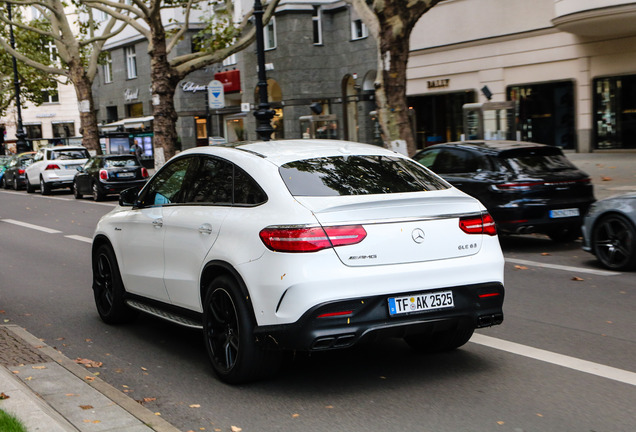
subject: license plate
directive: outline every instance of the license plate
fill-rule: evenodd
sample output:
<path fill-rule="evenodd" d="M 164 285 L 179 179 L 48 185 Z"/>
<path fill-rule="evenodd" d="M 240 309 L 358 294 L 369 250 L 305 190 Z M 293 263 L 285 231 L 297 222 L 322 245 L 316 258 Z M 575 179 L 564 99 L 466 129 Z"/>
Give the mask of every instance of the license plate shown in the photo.
<path fill-rule="evenodd" d="M 131 178 L 135 176 L 135 174 L 133 173 L 118 173 L 117 176 L 119 178 Z"/>
<path fill-rule="evenodd" d="M 550 218 L 557 218 L 572 217 L 579 216 L 580 212 L 578 208 L 571 208 L 567 209 L 563 209 L 551 210 L 549 213 Z"/>
<path fill-rule="evenodd" d="M 391 316 L 409 313 L 427 311 L 445 308 L 450 308 L 454 307 L 452 291 L 442 291 L 444 292 L 424 293 L 416 294 L 408 296 L 391 298 L 388 299 L 389 312 Z"/>

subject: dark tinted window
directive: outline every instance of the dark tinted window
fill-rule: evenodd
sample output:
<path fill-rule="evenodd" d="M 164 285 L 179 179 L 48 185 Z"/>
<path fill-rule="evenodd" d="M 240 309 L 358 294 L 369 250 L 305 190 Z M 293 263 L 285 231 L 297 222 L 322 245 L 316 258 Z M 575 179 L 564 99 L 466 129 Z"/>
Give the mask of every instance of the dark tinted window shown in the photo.
<path fill-rule="evenodd" d="M 240 168 L 235 166 L 234 189 L 234 203 L 240 205 L 255 205 L 263 203 L 267 200 L 267 196 L 256 182 Z"/>
<path fill-rule="evenodd" d="M 487 168 L 487 161 L 485 157 L 476 153 L 463 150 L 453 149 L 443 149 L 438 156 L 435 161 L 432 168 L 433 172 L 446 174 L 455 173 L 467 173 L 476 172 Z"/>
<path fill-rule="evenodd" d="M 558 148 L 551 148 L 547 148 L 524 150 L 519 150 L 502 153 L 499 158 L 508 166 L 515 171 L 530 174 L 534 174 L 575 169 L 577 169 Z"/>
<path fill-rule="evenodd" d="M 138 162 L 135 156 L 120 156 L 118 157 L 111 157 L 103 159 L 103 164 L 104 168 L 128 167 L 133 167 L 138 166 Z"/>
<path fill-rule="evenodd" d="M 199 158 L 200 165 L 198 170 L 198 174 L 193 179 L 191 187 L 187 194 L 186 202 L 197 203 L 232 204 L 232 198 L 233 179 L 233 165 L 225 161 L 213 158 Z"/>
<path fill-rule="evenodd" d="M 281 166 L 280 173 L 290 192 L 296 196 L 326 196 L 380 194 L 423 191 L 445 189 L 449 187 L 445 182 L 432 175 L 425 169 L 411 160 L 396 157 L 378 156 L 338 156 L 295 161 Z"/>

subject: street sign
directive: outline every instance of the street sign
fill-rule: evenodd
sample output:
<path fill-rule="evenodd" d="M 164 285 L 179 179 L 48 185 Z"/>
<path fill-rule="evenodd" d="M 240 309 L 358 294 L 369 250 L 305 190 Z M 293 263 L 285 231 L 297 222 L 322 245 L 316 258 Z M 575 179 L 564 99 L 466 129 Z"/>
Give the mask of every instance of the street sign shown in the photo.
<path fill-rule="evenodd" d="M 208 97 L 208 105 L 210 109 L 219 109 L 225 107 L 225 102 L 223 84 L 217 80 L 213 80 L 208 83 L 207 87 Z"/>

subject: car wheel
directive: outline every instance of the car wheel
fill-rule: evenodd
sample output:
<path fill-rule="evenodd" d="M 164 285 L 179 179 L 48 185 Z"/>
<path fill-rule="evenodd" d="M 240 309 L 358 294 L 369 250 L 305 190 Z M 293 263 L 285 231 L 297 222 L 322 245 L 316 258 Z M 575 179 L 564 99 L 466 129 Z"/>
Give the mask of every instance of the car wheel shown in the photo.
<path fill-rule="evenodd" d="M 601 218 L 596 224 L 592 233 L 592 246 L 594 253 L 603 266 L 615 270 L 628 270 L 636 268 L 636 230 L 629 220 L 623 216 L 618 214 L 611 214 Z"/>
<path fill-rule="evenodd" d="M 474 333 L 474 328 L 459 328 L 436 333 L 431 335 L 425 334 L 421 334 L 407 335 L 404 339 L 409 346 L 415 351 L 421 353 L 434 353 L 450 351 L 460 347 L 468 342 Z"/>
<path fill-rule="evenodd" d="M 97 185 L 97 183 L 93 183 L 92 186 L 92 194 L 94 201 L 101 201 L 104 199 L 104 195 L 101 191 Z"/>
<path fill-rule="evenodd" d="M 17 179 L 15 177 L 13 180 L 13 188 L 15 191 L 19 191 L 20 190 L 20 186 Z M 6 187 L 9 188 L 8 184 Z"/>
<path fill-rule="evenodd" d="M 31 185 L 30 181 L 29 181 L 28 177 L 25 177 L 26 183 L 26 189 L 27 193 L 34 193 L 35 191 L 35 187 Z M 16 180 L 15 180 L 13 181 L 18 181 Z"/>
<path fill-rule="evenodd" d="M 282 361 L 282 351 L 267 351 L 257 345 L 253 334 L 254 320 L 234 279 L 227 276 L 222 276 L 213 280 L 209 286 L 205 298 L 203 317 L 203 325 L 205 344 L 213 369 L 219 378 L 226 383 L 236 384 L 262 378 L 277 371 Z"/>
<path fill-rule="evenodd" d="M 83 198 L 83 194 L 79 192 L 78 187 L 76 183 L 74 183 L 72 189 L 75 199 L 81 199 Z"/>
<path fill-rule="evenodd" d="M 581 234 L 580 228 L 577 226 L 570 226 L 566 227 L 563 227 L 557 230 L 551 231 L 546 234 L 554 241 L 560 243 L 566 243 L 571 242 L 579 238 Z"/>
<path fill-rule="evenodd" d="M 6 181 L 6 176 L 5 176 L 4 175 L 0 181 L 0 187 L 4 188 L 5 189 L 9 189 L 9 187 Z"/>
<path fill-rule="evenodd" d="M 102 245 L 98 249 L 96 253 L 93 257 L 93 289 L 95 302 L 97 310 L 101 318 L 105 323 L 112 324 L 118 324 L 132 321 L 138 315 L 137 311 L 128 307 L 124 302 L 125 291 L 114 253 L 110 247 L 106 245 Z"/>
<path fill-rule="evenodd" d="M 47 185 L 47 184 L 41 176 L 40 181 L 40 191 L 42 195 L 48 195 L 51 193 L 51 189 L 49 185 Z"/>

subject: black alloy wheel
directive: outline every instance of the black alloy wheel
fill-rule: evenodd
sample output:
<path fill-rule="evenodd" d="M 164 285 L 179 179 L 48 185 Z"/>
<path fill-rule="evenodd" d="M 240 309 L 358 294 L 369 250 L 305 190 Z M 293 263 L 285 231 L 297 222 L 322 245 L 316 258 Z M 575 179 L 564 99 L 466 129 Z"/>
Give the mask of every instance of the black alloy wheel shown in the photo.
<path fill-rule="evenodd" d="M 636 229 L 626 217 L 618 214 L 611 214 L 602 217 L 597 223 L 593 229 L 592 236 L 592 246 L 594 253 L 604 267 L 609 269 L 622 271 L 636 268 Z"/>
<path fill-rule="evenodd" d="M 92 187 L 92 194 L 94 201 L 100 201 L 104 200 L 105 195 L 104 194 L 99 188 L 99 187 L 96 182 L 93 182 Z"/>
<path fill-rule="evenodd" d="M 19 191 L 20 190 L 20 186 L 17 178 L 15 176 L 13 179 L 13 187 L 15 191 Z M 8 186 L 7 187 L 8 189 Z"/>
<path fill-rule="evenodd" d="M 221 276 L 212 281 L 208 288 L 204 305 L 203 319 L 204 341 L 213 368 L 218 377 L 226 383 L 237 384 L 262 378 L 277 371 L 282 363 L 282 351 L 266 351 L 257 345 L 253 334 L 254 320 L 250 311 L 240 292 L 238 285 L 231 277 Z"/>
<path fill-rule="evenodd" d="M 111 248 L 107 245 L 101 245 L 93 257 L 93 288 L 96 307 L 101 318 L 105 322 L 109 324 L 118 324 L 128 322 L 134 319 L 138 313 L 125 304 L 125 291 L 115 256 Z"/>
<path fill-rule="evenodd" d="M 77 199 L 81 199 L 83 198 L 83 194 L 79 192 L 78 186 L 74 181 L 72 188 L 73 194 L 76 200 Z"/>

